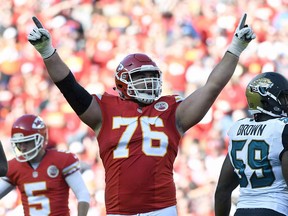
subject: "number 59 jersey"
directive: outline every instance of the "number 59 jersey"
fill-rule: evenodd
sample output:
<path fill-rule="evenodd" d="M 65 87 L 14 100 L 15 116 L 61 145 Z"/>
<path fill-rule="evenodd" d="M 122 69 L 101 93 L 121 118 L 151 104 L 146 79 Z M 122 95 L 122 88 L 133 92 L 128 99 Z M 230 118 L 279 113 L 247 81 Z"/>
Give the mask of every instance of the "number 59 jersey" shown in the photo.
<path fill-rule="evenodd" d="M 245 118 L 235 123 L 230 129 L 228 133 L 229 137 L 229 146 L 228 148 L 230 160 L 239 179 L 240 191 L 240 196 L 237 204 L 237 208 L 266 208 L 273 209 L 286 215 L 288 212 L 288 191 L 287 186 L 282 174 L 281 167 L 281 159 L 282 153 L 288 149 L 288 118 L 278 118 L 260 122 L 255 122 L 254 119 Z"/>
<path fill-rule="evenodd" d="M 176 128 L 175 117 L 175 112 L 177 107 L 182 99 L 178 96 L 168 96 L 162 97 L 151 104 L 141 108 L 137 103 L 127 100 L 123 100 L 116 96 L 105 94 L 100 98 L 96 97 L 101 108 L 103 120 L 101 129 L 97 138 L 99 144 L 100 154 L 105 170 L 106 179 L 105 200 L 107 214 L 134 214 L 153 211 L 159 209 L 171 206 L 176 205 L 176 192 L 173 177 L 173 164 L 177 155 L 180 136 Z"/>

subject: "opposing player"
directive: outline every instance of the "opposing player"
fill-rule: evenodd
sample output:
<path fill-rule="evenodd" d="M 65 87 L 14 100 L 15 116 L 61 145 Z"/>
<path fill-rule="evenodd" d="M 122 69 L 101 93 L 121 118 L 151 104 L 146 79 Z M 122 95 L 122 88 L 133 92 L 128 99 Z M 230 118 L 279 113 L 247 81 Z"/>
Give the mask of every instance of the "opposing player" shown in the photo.
<path fill-rule="evenodd" d="M 161 96 L 162 84 L 162 73 L 154 61 L 145 54 L 139 53 L 129 54 L 121 61 L 116 70 L 115 75 L 116 88 L 120 97 L 105 93 L 101 95 L 90 95 L 75 79 L 73 74 L 62 60 L 53 46 L 50 34 L 42 25 L 37 18 L 33 17 L 36 27 L 28 34 L 28 39 L 31 43 L 42 56 L 50 76 L 81 120 L 96 132 L 100 150 L 100 155 L 104 165 L 106 176 L 105 200 L 107 215 L 134 215 L 139 214 L 144 215 L 177 216 L 176 201 L 176 191 L 173 179 L 173 164 L 177 155 L 179 140 L 184 133 L 202 119 L 233 74 L 241 53 L 255 36 L 251 28 L 245 24 L 246 14 L 244 14 L 236 30 L 233 40 L 223 58 L 210 75 L 206 84 L 183 100 L 178 96 Z"/>
<path fill-rule="evenodd" d="M 39 116 L 31 115 L 23 115 L 15 121 L 12 127 L 11 141 L 15 156 L 15 158 L 7 162 L 9 167 L 7 175 L 0 180 L 0 199 L 16 187 L 18 188 L 21 194 L 21 199 L 25 216 L 35 215 L 48 216 L 57 216 L 61 215 L 66 216 L 70 216 L 68 205 L 69 191 L 70 187 L 75 194 L 78 201 L 78 216 L 86 216 L 89 208 L 90 196 L 79 170 L 79 161 L 75 155 L 71 153 L 61 152 L 54 150 L 46 150 L 47 138 L 47 129 L 45 124 Z"/>
<path fill-rule="evenodd" d="M 5 176 L 7 173 L 8 169 L 8 165 L 6 156 L 1 142 L 0 140 L 0 177 L 3 176 Z"/>
<path fill-rule="evenodd" d="M 240 184 L 240 193 L 235 216 L 246 216 L 250 215 L 257 216 L 281 216 L 288 215 L 288 190 L 287 186 L 288 180 L 288 90 L 288 82 L 281 74 L 274 72 L 268 72 L 256 76 L 248 85 L 246 89 L 246 95 L 250 111 L 254 118 L 245 118 L 238 121 L 233 125 L 229 131 L 229 143 L 228 154 L 223 164 L 215 195 L 215 210 L 216 216 L 229 216 L 231 204 L 231 192 Z"/>

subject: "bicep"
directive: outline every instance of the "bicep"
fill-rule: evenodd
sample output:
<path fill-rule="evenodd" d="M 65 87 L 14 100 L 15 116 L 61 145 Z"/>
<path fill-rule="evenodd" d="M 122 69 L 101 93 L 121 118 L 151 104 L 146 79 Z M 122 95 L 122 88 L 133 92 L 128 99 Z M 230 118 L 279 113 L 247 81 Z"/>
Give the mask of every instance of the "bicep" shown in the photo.
<path fill-rule="evenodd" d="M 90 105 L 86 111 L 82 114 L 79 116 L 81 120 L 93 130 L 96 130 L 100 128 L 102 123 L 102 112 L 100 106 L 94 96 L 93 98 Z"/>
<path fill-rule="evenodd" d="M 231 194 L 232 192 L 239 184 L 238 178 L 235 172 L 234 173 L 234 168 L 232 165 L 228 153 L 227 155 L 222 166 L 218 182 L 217 189 L 223 191 L 221 190 L 228 192 L 226 193 Z"/>
<path fill-rule="evenodd" d="M 176 119 L 177 127 L 180 133 L 183 133 L 201 121 L 202 119 L 207 113 L 211 107 L 217 97 L 219 93 L 219 92 L 215 91 L 215 90 L 211 84 L 206 84 L 206 85 L 198 89 L 191 94 L 184 100 L 181 103 L 177 108 L 176 113 Z"/>

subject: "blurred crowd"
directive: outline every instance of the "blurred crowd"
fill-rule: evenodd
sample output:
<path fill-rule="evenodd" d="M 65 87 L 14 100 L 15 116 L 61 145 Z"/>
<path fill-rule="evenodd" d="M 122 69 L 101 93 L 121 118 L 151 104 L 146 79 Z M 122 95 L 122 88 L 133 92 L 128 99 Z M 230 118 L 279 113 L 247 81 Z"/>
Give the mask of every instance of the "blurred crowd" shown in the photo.
<path fill-rule="evenodd" d="M 9 139 L 11 125 L 16 118 L 28 112 L 42 116 L 49 129 L 49 147 L 75 152 L 81 160 L 81 171 L 91 194 L 91 208 L 88 215 L 99 216 L 105 215 L 104 198 L 104 172 L 98 152 L 97 141 L 92 131 L 80 121 L 48 76 L 41 57 L 27 40 L 27 34 L 34 26 L 32 16 L 37 16 L 52 34 L 53 44 L 79 81 L 90 93 L 99 94 L 106 91 L 112 94 L 117 94 L 114 90 L 114 72 L 120 60 L 130 52 L 144 52 L 153 58 L 163 72 L 163 95 L 178 94 L 184 97 L 203 85 L 212 70 L 225 52 L 240 18 L 245 11 L 248 15 L 246 23 L 251 25 L 257 37 L 242 54 L 235 74 L 210 110 L 200 123 L 188 131 L 183 138 L 175 166 L 175 179 L 177 190 L 179 216 L 213 216 L 213 199 L 215 186 L 226 151 L 227 143 L 226 132 L 233 122 L 248 115 L 245 94 L 246 85 L 252 77 L 264 71 L 276 71 L 288 77 L 288 0 L 131 0 L 4 0 L 0 0 L 0 134 L 8 159 L 13 157 Z M 22 215 L 22 207 L 16 189 L 0 201 L 0 216 Z M 71 194 L 71 213 L 77 207 Z"/>

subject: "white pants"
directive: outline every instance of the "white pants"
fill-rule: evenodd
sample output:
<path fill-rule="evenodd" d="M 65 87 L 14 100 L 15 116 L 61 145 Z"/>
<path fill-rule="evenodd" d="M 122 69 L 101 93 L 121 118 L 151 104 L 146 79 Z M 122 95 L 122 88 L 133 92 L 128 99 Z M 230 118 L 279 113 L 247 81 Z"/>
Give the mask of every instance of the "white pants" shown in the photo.
<path fill-rule="evenodd" d="M 107 216 L 177 216 L 177 211 L 176 206 L 173 206 L 165 208 L 158 210 L 154 211 L 145 213 L 140 213 L 132 215 L 127 215 L 111 214 L 107 214 Z"/>

